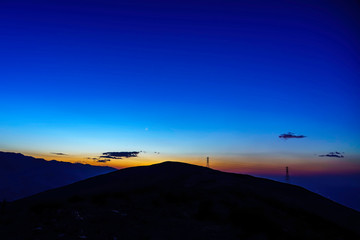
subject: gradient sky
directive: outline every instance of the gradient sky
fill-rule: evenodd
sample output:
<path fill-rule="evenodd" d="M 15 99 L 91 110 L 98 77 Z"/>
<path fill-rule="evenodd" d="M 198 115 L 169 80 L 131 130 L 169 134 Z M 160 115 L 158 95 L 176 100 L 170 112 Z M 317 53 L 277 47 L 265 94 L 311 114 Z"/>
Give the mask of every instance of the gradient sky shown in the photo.
<path fill-rule="evenodd" d="M 21 152 L 50 159 L 96 163 L 86 159 L 110 151 L 145 151 L 137 158 L 116 160 L 103 164 L 118 167 L 146 164 L 167 160 L 178 160 L 203 164 L 209 155 L 215 168 L 240 172 L 282 171 L 285 165 L 296 166 L 299 172 L 347 172 L 360 171 L 360 16 L 360 4 L 356 1 L 308 1 L 304 0 L 272 1 L 104 1 L 91 0 L 31 1 L 2 0 L 0 4 L 0 82 L 0 150 Z M 282 140 L 277 136 L 289 132 L 304 134 L 307 138 Z M 317 156 L 335 151 L 344 152 L 345 158 L 321 158 Z M 69 154 L 62 156 L 52 155 L 52 151 Z"/>

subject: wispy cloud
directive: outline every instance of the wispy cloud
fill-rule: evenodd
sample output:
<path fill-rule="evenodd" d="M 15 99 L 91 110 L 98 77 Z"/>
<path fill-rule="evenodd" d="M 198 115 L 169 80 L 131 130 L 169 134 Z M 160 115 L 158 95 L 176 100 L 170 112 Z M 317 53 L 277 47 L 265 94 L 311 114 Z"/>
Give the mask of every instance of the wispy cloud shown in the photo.
<path fill-rule="evenodd" d="M 56 155 L 60 156 L 67 155 L 67 154 L 59 152 L 52 152 L 50 153 Z"/>
<path fill-rule="evenodd" d="M 96 162 L 103 163 L 104 163 L 112 160 L 108 159 L 97 159 Z"/>
<path fill-rule="evenodd" d="M 278 137 L 281 138 L 282 138 L 286 140 L 286 139 L 297 138 L 304 138 L 307 136 L 301 135 L 297 135 L 291 132 L 289 132 L 287 133 L 282 134 Z"/>
<path fill-rule="evenodd" d="M 97 162 L 104 163 L 112 160 L 113 159 L 117 159 L 128 158 L 137 157 L 140 152 L 143 152 L 141 151 L 132 151 L 130 152 L 108 152 L 102 153 L 102 155 L 96 158 L 94 157 L 88 157 L 87 159 L 96 161 Z"/>
<path fill-rule="evenodd" d="M 140 152 L 138 151 L 133 151 L 131 152 L 106 152 L 102 154 L 103 155 L 98 158 L 102 158 L 119 159 L 126 158 L 137 157 Z"/>
<path fill-rule="evenodd" d="M 317 155 L 320 157 L 327 157 L 340 158 L 344 158 L 344 151 L 343 153 L 337 152 L 330 152 L 330 153 L 322 155 Z"/>

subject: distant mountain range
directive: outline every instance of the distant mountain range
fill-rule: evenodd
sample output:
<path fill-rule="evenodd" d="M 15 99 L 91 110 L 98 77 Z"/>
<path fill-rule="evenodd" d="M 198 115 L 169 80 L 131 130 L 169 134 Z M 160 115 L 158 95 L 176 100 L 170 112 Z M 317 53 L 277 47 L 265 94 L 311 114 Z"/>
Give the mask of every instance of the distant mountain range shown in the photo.
<path fill-rule="evenodd" d="M 240 174 L 227 173 L 189 164 L 174 162 L 165 162 L 149 166 L 128 168 L 84 180 L 62 187 L 44 192 L 10 203 L 2 203 L 0 210 L 0 233 L 3 239 L 177 239 L 277 239 L 360 239 L 360 213 L 298 186 Z"/>
<path fill-rule="evenodd" d="M 10 201 L 35 194 L 46 190 L 62 186 L 94 176 L 111 172 L 117 169 L 108 167 L 94 166 L 76 163 L 72 163 L 56 161 L 55 160 L 49 161 L 28 156 L 19 153 L 5 152 L 0 152 L 0 201 L 5 200 Z"/>

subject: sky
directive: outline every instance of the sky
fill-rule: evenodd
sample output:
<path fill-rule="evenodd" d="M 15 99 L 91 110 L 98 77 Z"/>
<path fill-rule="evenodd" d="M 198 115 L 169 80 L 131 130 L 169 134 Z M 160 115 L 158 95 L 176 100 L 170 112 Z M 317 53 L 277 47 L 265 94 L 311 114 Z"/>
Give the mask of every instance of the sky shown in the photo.
<path fill-rule="evenodd" d="M 1 0 L 0 5 L 0 93 L 0 150 L 20 152 L 43 158 L 110 166 L 119 168 L 153 163 L 168 160 L 181 161 L 204 165 L 208 155 L 213 168 L 234 172 L 255 173 L 271 172 L 283 174 L 286 165 L 299 174 L 340 173 L 360 172 L 360 43 L 360 4 L 356 1 L 256 0 L 250 1 L 136 1 L 89 0 L 35 1 Z M 97 161 L 104 152 L 138 151 L 138 156 L 102 162 Z M 278 137 L 289 132 L 307 137 L 283 139 Z M 337 151 L 342 157 L 333 157 Z"/>

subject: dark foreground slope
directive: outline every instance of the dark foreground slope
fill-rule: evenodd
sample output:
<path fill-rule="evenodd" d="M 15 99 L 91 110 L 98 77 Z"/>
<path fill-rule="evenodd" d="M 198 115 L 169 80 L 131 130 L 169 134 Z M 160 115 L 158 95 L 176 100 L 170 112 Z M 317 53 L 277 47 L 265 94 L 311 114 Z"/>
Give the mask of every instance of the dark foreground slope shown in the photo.
<path fill-rule="evenodd" d="M 226 173 L 202 167 L 177 162 L 167 162 L 150 166 L 130 168 L 95 177 L 60 188 L 44 192 L 2 207 L 0 218 L 0 239 L 201 239 L 359 239 L 360 213 L 338 204 L 302 188 L 269 180 L 243 175 Z"/>
<path fill-rule="evenodd" d="M 114 168 L 71 163 L 55 161 L 56 160 L 48 161 L 29 156 L 25 156 L 19 153 L 5 152 L 0 152 L 0 201 L 5 200 L 10 201 L 32 195 L 53 188 L 62 186 L 98 175 L 108 173 L 114 171 Z"/>

